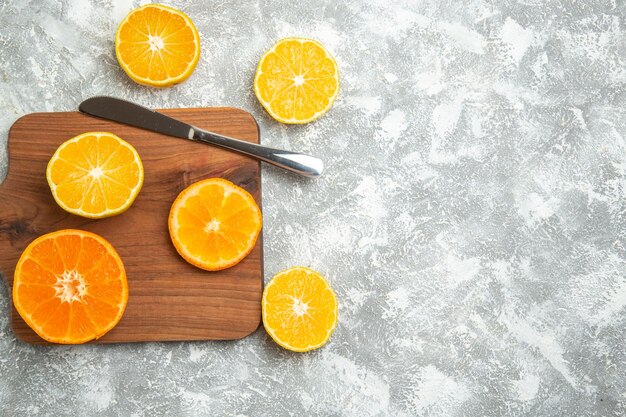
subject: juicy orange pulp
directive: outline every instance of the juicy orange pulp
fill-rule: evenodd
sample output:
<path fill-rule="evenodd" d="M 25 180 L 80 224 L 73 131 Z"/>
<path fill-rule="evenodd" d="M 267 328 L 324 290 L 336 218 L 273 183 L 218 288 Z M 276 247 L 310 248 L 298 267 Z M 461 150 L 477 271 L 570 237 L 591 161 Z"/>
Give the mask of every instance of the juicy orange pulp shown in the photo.
<path fill-rule="evenodd" d="M 262 310 L 264 327 L 275 342 L 286 349 L 298 352 L 303 352 L 319 348 L 327 342 L 332 334 L 337 324 L 338 308 L 336 297 L 329 283 L 318 273 L 308 268 L 302 267 L 294 267 L 275 275 L 265 288 L 262 300 Z"/>
<path fill-rule="evenodd" d="M 128 209 L 136 198 L 142 186 L 144 176 L 142 163 L 137 152 L 132 146 L 115 135 L 107 132 L 88 132 L 75 137 L 61 144 L 50 160 L 46 172 L 48 182 L 55 200 L 62 208 L 70 213 L 90 218 L 102 218 L 118 214 Z"/>
<path fill-rule="evenodd" d="M 254 84 L 256 96 L 271 116 L 282 123 L 295 124 L 303 124 L 316 119 L 328 111 L 331 107 L 338 93 L 339 87 L 339 76 L 337 64 L 332 56 L 319 42 L 304 38 L 286 38 L 275 44 L 261 59 L 257 68 Z"/>
<path fill-rule="evenodd" d="M 13 302 L 19 314 L 30 327 L 42 338 L 51 342 L 69 344 L 83 343 L 100 337 L 113 328 L 120 320 L 124 312 L 128 298 L 128 288 L 124 266 L 117 252 L 104 238 L 90 232 L 69 229 L 46 234 L 33 241 L 23 252 L 16 267 L 13 284 Z"/>
<path fill-rule="evenodd" d="M 119 64 L 131 79 L 138 83 L 155 87 L 167 87 L 183 81 L 192 74 L 198 62 L 200 55 L 200 40 L 199 35 L 191 19 L 182 12 L 173 8 L 158 4 L 148 4 L 131 11 L 119 26 L 116 35 L 115 44 L 116 54 Z"/>
<path fill-rule="evenodd" d="M 254 247 L 262 226 L 262 217 L 261 212 L 253 197 L 246 191 L 229 181 L 219 178 L 211 178 L 194 183 L 180 193 L 171 208 L 168 225 L 172 241 L 179 254 L 190 263 L 200 268 L 208 270 L 221 270 L 235 265 L 245 258 Z"/>

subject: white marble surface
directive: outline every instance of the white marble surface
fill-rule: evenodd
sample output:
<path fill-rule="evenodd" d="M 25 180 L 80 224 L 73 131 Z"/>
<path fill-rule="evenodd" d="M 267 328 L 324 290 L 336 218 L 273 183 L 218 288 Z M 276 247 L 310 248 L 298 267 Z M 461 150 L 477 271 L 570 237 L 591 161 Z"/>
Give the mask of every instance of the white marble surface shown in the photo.
<path fill-rule="evenodd" d="M 158 91 L 133 84 L 115 62 L 113 43 L 116 26 L 137 2 L 118 0 L 0 0 L 0 164 L 6 172 L 6 132 L 17 118 L 30 112 L 74 110 L 83 98 L 108 93 L 154 107 L 235 106 L 248 110 L 259 120 L 265 144 L 313 153 L 326 160 L 327 174 L 314 182 L 266 167 L 263 171 L 266 278 L 291 265 L 309 265 L 328 276 L 340 299 L 340 321 L 333 339 L 322 351 L 293 355 L 277 347 L 262 329 L 242 341 L 67 347 L 32 347 L 16 341 L 8 325 L 9 293 L 0 285 L 0 415 L 71 415 L 412 416 L 588 415 L 619 416 L 626 415 L 626 7 L 623 1 L 528 0 L 506 1 L 307 1 L 299 2 L 171 1 L 194 19 L 202 38 L 202 58 L 193 76 L 180 86 Z M 260 55 L 282 36 L 302 35 L 318 39 L 332 51 L 340 65 L 342 86 L 335 107 L 319 121 L 302 127 L 282 126 L 266 116 L 252 91 L 253 72 Z"/>

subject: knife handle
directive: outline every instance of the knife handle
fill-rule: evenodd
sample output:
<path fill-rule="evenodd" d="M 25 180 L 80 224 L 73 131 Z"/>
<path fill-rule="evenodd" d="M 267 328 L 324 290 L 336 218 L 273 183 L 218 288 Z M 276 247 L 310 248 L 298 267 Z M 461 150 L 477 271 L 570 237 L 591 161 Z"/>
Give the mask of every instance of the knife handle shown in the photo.
<path fill-rule="evenodd" d="M 303 154 L 268 147 L 232 138 L 215 133 L 203 130 L 194 126 L 190 136 L 192 140 L 203 142 L 231 150 L 256 158 L 271 164 L 308 177 L 317 177 L 322 174 L 324 167 L 323 161 L 315 157 Z"/>

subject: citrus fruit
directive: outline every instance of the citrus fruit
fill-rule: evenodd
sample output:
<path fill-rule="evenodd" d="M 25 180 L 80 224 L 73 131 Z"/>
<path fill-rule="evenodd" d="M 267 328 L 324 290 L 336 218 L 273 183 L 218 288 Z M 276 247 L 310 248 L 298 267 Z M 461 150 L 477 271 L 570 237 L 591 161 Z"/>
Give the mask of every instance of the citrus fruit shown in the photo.
<path fill-rule="evenodd" d="M 13 284 L 13 302 L 22 319 L 42 338 L 50 342 L 68 344 L 82 343 L 101 337 L 115 326 L 120 320 L 124 312 L 128 298 L 128 289 L 125 271 L 122 261 L 110 243 L 100 236 L 86 231 L 68 229 L 46 234 L 34 240 L 23 252 L 16 266 Z"/>
<path fill-rule="evenodd" d="M 131 11 L 121 23 L 116 33 L 115 44 L 116 56 L 121 67 L 131 79 L 140 84 L 156 87 L 167 87 L 182 82 L 192 74 L 198 62 L 200 55 L 200 40 L 199 35 L 191 19 L 182 12 L 173 8 L 158 4 L 148 4 Z"/>
<path fill-rule="evenodd" d="M 247 256 L 254 247 L 262 226 L 262 214 L 253 197 L 246 191 L 227 180 L 219 178 L 210 178 L 192 184 L 180 193 L 171 207 L 168 223 L 171 239 L 178 253 L 190 263 L 200 268 L 211 271 L 224 269 L 235 265 Z"/>
<path fill-rule="evenodd" d="M 73 214 L 89 218 L 103 218 L 118 214 L 126 210 L 132 205 L 142 186 L 144 176 L 143 167 L 138 153 L 131 145 L 115 135 L 107 132 L 88 132 L 72 138 L 60 145 L 48 163 L 46 176 L 54 198 L 61 208 Z"/>
<path fill-rule="evenodd" d="M 302 267 L 295 267 L 276 274 L 265 288 L 262 299 L 262 307 L 263 323 L 266 330 L 275 342 L 286 349 L 298 352 L 303 352 L 319 348 L 328 341 L 337 324 L 338 308 L 336 297 L 329 283 L 318 273 L 308 268 Z"/>
<path fill-rule="evenodd" d="M 294 124 L 302 124 L 315 120 L 330 109 L 338 93 L 339 87 L 339 76 L 337 64 L 332 56 L 319 42 L 304 38 L 287 38 L 281 40 L 263 55 L 258 65 L 254 82 L 254 87 L 257 98 L 273 118 L 283 123 Z"/>

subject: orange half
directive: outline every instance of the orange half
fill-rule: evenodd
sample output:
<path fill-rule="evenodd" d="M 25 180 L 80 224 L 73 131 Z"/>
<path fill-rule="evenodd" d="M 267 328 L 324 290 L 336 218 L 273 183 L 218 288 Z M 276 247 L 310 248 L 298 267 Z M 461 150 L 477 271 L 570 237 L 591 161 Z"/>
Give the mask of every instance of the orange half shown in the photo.
<path fill-rule="evenodd" d="M 167 87 L 182 82 L 192 74 L 198 62 L 200 55 L 200 39 L 196 27 L 188 16 L 179 10 L 159 4 L 148 4 L 131 11 L 121 23 L 118 28 L 115 40 L 116 55 L 120 65 L 127 75 L 137 83 L 154 87 Z"/>
<path fill-rule="evenodd" d="M 262 56 L 258 65 L 254 82 L 255 93 L 259 101 L 272 117 L 280 122 L 290 124 L 303 124 L 315 120 L 327 112 L 332 106 L 339 90 L 339 71 L 334 58 L 320 43 L 314 40 L 305 38 L 287 38 L 279 41 Z"/>
<path fill-rule="evenodd" d="M 211 178 L 193 183 L 180 193 L 171 208 L 168 223 L 171 240 L 179 254 L 190 263 L 200 268 L 211 271 L 220 270 L 234 266 L 246 257 L 254 247 L 262 227 L 262 214 L 255 200 L 247 191 L 224 179 L 218 178 Z"/>
<path fill-rule="evenodd" d="M 15 269 L 12 293 L 15 307 L 22 318 L 40 337 L 50 342 L 66 344 L 77 344 L 100 338 L 115 326 L 122 318 L 128 299 L 128 288 L 125 270 L 121 259 L 110 243 L 100 236 L 86 231 L 68 229 L 47 234 L 35 239 L 23 252 Z"/>
<path fill-rule="evenodd" d="M 327 280 L 317 272 L 305 267 L 294 267 L 275 275 L 265 288 L 262 300 L 262 311 L 264 327 L 273 340 L 281 346 L 291 351 L 302 352 L 308 351 L 322 347 L 330 338 L 336 326 L 338 318 L 338 306 L 335 294 Z"/>
<path fill-rule="evenodd" d="M 135 200 L 143 185 L 144 174 L 142 162 L 134 147 L 114 134 L 107 132 L 88 132 L 77 136 L 61 144 L 49 161 L 46 172 L 47 180 L 54 198 L 59 206 L 70 213 L 89 218 L 103 218 L 119 214 L 127 210 Z"/>

